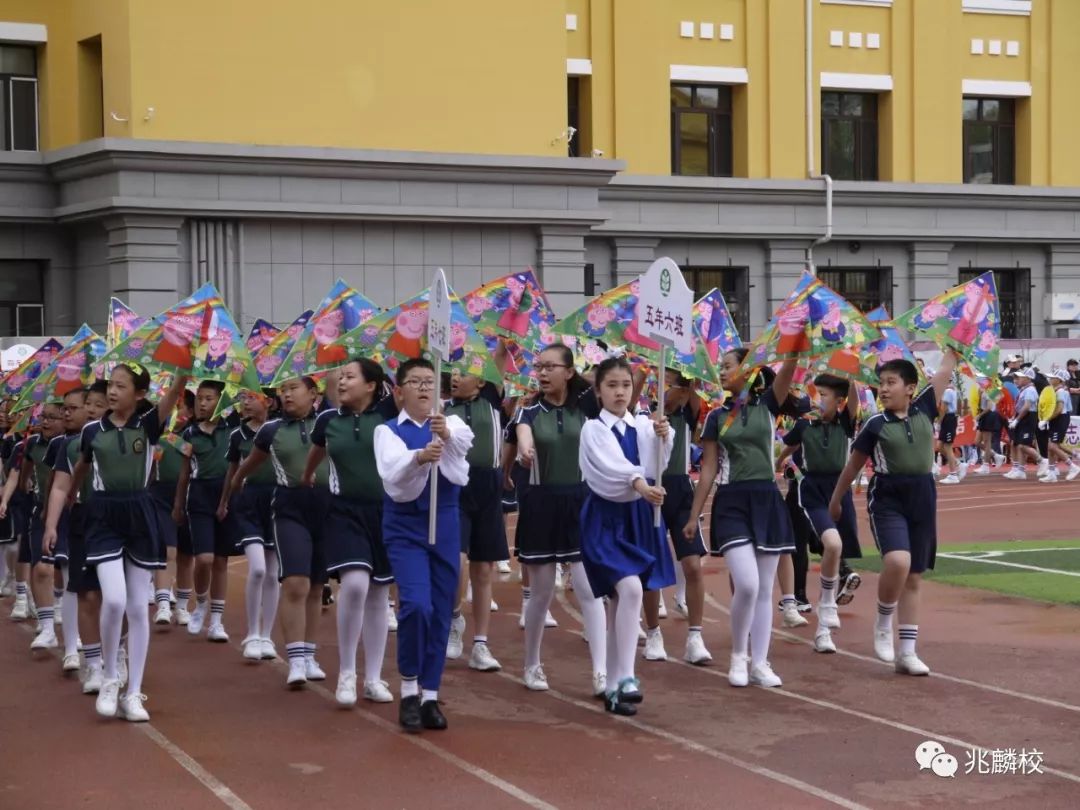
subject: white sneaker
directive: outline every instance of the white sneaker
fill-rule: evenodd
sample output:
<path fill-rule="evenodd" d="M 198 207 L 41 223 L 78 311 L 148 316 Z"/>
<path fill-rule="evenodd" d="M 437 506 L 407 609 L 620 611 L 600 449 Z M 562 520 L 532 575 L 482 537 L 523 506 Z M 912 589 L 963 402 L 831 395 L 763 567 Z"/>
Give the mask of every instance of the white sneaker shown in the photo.
<path fill-rule="evenodd" d="M 564 577 L 563 575 L 562 566 L 556 563 L 555 576 L 555 582 L 554 586 L 556 590 L 564 588 Z"/>
<path fill-rule="evenodd" d="M 874 651 L 876 656 L 882 661 L 888 663 L 892 663 L 896 660 L 895 655 L 892 630 L 880 630 L 875 628 L 874 633 Z"/>
<path fill-rule="evenodd" d="M 322 681 L 326 679 L 326 675 L 314 658 L 305 657 L 304 663 L 306 679 L 312 681 Z"/>
<path fill-rule="evenodd" d="M 207 636 L 207 640 L 211 642 L 226 643 L 229 641 L 229 637 L 223 624 L 218 623 L 216 624 L 211 624 Z"/>
<path fill-rule="evenodd" d="M 659 602 L 658 615 L 659 618 L 667 618 L 668 614 L 664 598 L 662 594 L 661 594 Z"/>
<path fill-rule="evenodd" d="M 939 480 L 939 484 L 945 485 L 954 484 L 958 484 L 960 480 L 956 474 L 950 474 Z"/>
<path fill-rule="evenodd" d="M 1052 470 L 1047 474 L 1038 478 L 1038 480 L 1043 483 L 1054 483 L 1059 481 L 1058 475 L 1056 470 Z"/>
<path fill-rule="evenodd" d="M 468 666 L 472 669 L 484 672 L 498 671 L 502 667 L 496 658 L 492 655 L 486 643 L 482 642 L 478 642 L 473 645 Z"/>
<path fill-rule="evenodd" d="M 545 628 L 549 628 L 558 627 L 558 623 L 553 616 L 549 610 L 546 615 L 544 624 Z"/>
<path fill-rule="evenodd" d="M 126 686 L 128 679 L 128 665 L 126 649 L 124 646 L 119 646 L 117 654 L 117 677 L 122 686 Z"/>
<path fill-rule="evenodd" d="M 930 674 L 930 669 L 926 664 L 921 661 L 915 653 L 900 655 L 895 662 L 895 669 L 897 673 L 918 676 L 926 676 Z"/>
<path fill-rule="evenodd" d="M 521 609 L 519 620 L 519 628 L 524 629 L 525 625 L 525 617 L 527 608 L 529 601 L 528 599 L 523 599 Z"/>
<path fill-rule="evenodd" d="M 491 599 L 490 604 L 490 612 L 499 612 L 499 606 L 497 602 L 493 599 Z"/>
<path fill-rule="evenodd" d="M 168 625 L 171 623 L 173 613 L 169 603 L 165 602 L 158 607 L 153 620 L 156 625 Z"/>
<path fill-rule="evenodd" d="M 102 667 L 99 665 L 92 667 L 88 667 L 85 679 L 82 684 L 82 694 L 99 694 L 104 682 Z"/>
<path fill-rule="evenodd" d="M 728 674 L 729 685 L 736 687 L 746 687 L 749 683 L 749 657 L 744 655 L 738 655 L 733 653 L 731 656 Z"/>
<path fill-rule="evenodd" d="M 42 631 L 33 639 L 29 649 L 34 650 L 54 649 L 58 647 L 58 641 L 54 631 Z"/>
<path fill-rule="evenodd" d="M 189 621 L 187 625 L 187 632 L 192 635 L 199 635 L 203 628 L 209 607 L 207 602 L 199 605 L 191 612 Z"/>
<path fill-rule="evenodd" d="M 15 593 L 14 586 L 15 581 L 12 575 L 9 574 L 4 580 L 2 585 L 0 585 L 0 597 L 5 598 L 11 597 Z"/>
<path fill-rule="evenodd" d="M 817 631 L 814 638 L 814 648 L 816 652 L 826 654 L 836 653 L 836 647 L 834 643 L 829 629 L 822 626 Z"/>
<path fill-rule="evenodd" d="M 658 628 L 657 630 L 646 633 L 646 639 L 644 649 L 642 655 L 646 660 L 655 661 L 667 661 L 667 656 L 663 641 L 662 634 Z"/>
<path fill-rule="evenodd" d="M 98 714 L 105 717 L 115 717 L 118 710 L 119 693 L 121 686 L 119 679 L 105 680 L 102 683 L 96 699 L 95 708 Z"/>
<path fill-rule="evenodd" d="M 462 655 L 463 649 L 463 635 L 466 626 L 466 622 L 463 614 L 457 617 L 452 619 L 446 651 L 446 658 L 456 660 Z"/>
<path fill-rule="evenodd" d="M 190 621 L 191 615 L 187 608 L 182 606 L 177 606 L 175 612 L 175 621 L 178 626 L 188 626 Z"/>
<path fill-rule="evenodd" d="M 763 662 L 751 668 L 749 679 L 751 684 L 768 688 L 774 688 L 782 686 L 782 681 L 775 673 L 768 662 Z"/>
<path fill-rule="evenodd" d="M 398 629 L 398 621 L 394 607 L 392 604 L 388 606 L 389 615 L 388 613 L 388 632 L 396 633 Z"/>
<path fill-rule="evenodd" d="M 991 470 L 988 464 L 984 463 L 975 469 L 974 473 L 977 475 L 986 475 L 990 474 Z"/>
<path fill-rule="evenodd" d="M 255 637 L 248 637 L 242 642 L 243 658 L 250 660 L 262 660 L 262 639 Z"/>
<path fill-rule="evenodd" d="M 841 627 L 841 622 L 838 615 L 837 607 L 833 605 L 826 605 L 818 604 L 817 609 L 820 626 L 827 629 L 837 629 Z"/>
<path fill-rule="evenodd" d="M 512 572 L 511 565 L 509 560 L 503 560 L 496 563 L 496 569 L 499 574 L 511 574 Z"/>
<path fill-rule="evenodd" d="M 686 619 L 689 619 L 688 608 L 686 602 L 675 600 L 673 606 L 674 612 Z"/>
<path fill-rule="evenodd" d="M 17 595 L 15 601 L 13 608 L 10 614 L 10 619 L 14 621 L 20 621 L 28 619 L 30 614 L 27 596 L 23 595 Z"/>
<path fill-rule="evenodd" d="M 287 686 L 300 686 L 307 683 L 307 678 L 305 661 L 297 659 L 298 660 L 290 660 L 288 673 L 286 682 Z"/>
<path fill-rule="evenodd" d="M 788 603 L 783 607 L 783 626 L 790 628 L 795 628 L 804 626 L 809 623 L 807 619 L 801 615 L 798 611 L 797 605 Z"/>
<path fill-rule="evenodd" d="M 1046 475 L 1050 471 L 1050 467 L 1049 460 L 1045 458 L 1041 459 L 1037 468 L 1037 475 L 1041 476 Z"/>
<path fill-rule="evenodd" d="M 605 672 L 595 672 L 592 679 L 592 687 L 594 697 L 602 697 L 606 695 L 607 687 L 607 676 Z"/>
<path fill-rule="evenodd" d="M 78 671 L 80 668 L 80 655 L 76 652 L 65 656 L 62 663 L 62 672 L 69 672 Z"/>
<path fill-rule="evenodd" d="M 542 663 L 534 666 L 525 668 L 524 675 L 525 686 L 529 689 L 535 691 L 547 691 L 549 687 L 543 668 Z"/>
<path fill-rule="evenodd" d="M 965 478 L 968 473 L 969 466 L 967 462 L 961 462 L 958 467 L 957 472 L 957 478 L 961 481 Z"/>
<path fill-rule="evenodd" d="M 350 707 L 355 705 L 357 701 L 357 691 L 356 687 L 357 677 L 355 672 L 344 672 L 339 674 L 335 697 L 337 703 L 341 706 Z"/>
<path fill-rule="evenodd" d="M 1004 454 L 996 453 L 994 455 L 994 461 L 996 466 L 1001 466 L 1006 461 L 1006 457 Z"/>
<path fill-rule="evenodd" d="M 148 722 L 150 718 L 142 703 L 146 700 L 146 696 L 141 694 L 125 695 L 119 702 L 119 707 L 118 716 L 131 722 Z"/>
<path fill-rule="evenodd" d="M 386 681 L 379 680 L 377 681 L 365 681 L 363 688 L 363 695 L 366 700 L 377 703 L 389 703 L 393 702 L 393 696 Z"/>
<path fill-rule="evenodd" d="M 638 643 L 641 644 L 647 640 L 647 634 L 639 619 L 638 638 Z"/>
<path fill-rule="evenodd" d="M 1027 476 L 1026 471 L 1014 466 L 1010 472 L 1003 475 L 1003 477 L 1012 480 L 1026 480 Z"/>
<path fill-rule="evenodd" d="M 272 660 L 277 658 L 276 648 L 273 642 L 270 638 L 262 638 L 260 647 L 261 657 L 264 660 Z"/>
<path fill-rule="evenodd" d="M 701 666 L 710 663 L 713 658 L 705 646 L 701 633 L 697 632 L 688 634 L 685 647 L 684 660 L 688 663 Z"/>

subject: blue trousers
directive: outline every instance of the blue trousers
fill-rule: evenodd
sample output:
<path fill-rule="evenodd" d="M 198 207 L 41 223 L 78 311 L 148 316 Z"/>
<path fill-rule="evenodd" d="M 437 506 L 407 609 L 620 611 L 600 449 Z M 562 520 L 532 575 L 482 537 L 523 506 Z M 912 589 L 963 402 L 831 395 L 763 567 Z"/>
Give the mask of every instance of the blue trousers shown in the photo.
<path fill-rule="evenodd" d="M 395 510 L 388 504 L 383 517 L 383 540 L 397 587 L 399 600 L 397 642 L 398 673 L 405 679 L 418 678 L 421 689 L 438 690 L 443 672 L 452 613 L 458 585 L 460 558 L 459 508 L 457 503 L 439 503 L 435 545 L 428 543 L 428 512 Z"/>

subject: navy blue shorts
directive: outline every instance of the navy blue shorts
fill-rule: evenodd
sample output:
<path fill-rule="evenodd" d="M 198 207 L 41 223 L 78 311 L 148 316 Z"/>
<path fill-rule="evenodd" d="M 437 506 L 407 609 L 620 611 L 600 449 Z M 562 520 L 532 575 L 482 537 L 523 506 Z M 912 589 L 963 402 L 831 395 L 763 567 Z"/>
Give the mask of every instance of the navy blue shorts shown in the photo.
<path fill-rule="evenodd" d="M 18 545 L 17 562 L 20 564 L 29 564 L 32 562 L 30 525 L 27 523 L 26 528 L 20 531 Z"/>
<path fill-rule="evenodd" d="M 694 486 L 689 475 L 670 475 L 662 477 L 662 485 L 666 492 L 661 512 L 664 523 L 667 528 L 676 557 L 680 561 L 686 558 L 707 556 L 707 552 L 701 530 L 699 525 L 693 540 L 687 540 L 683 534 L 683 529 L 690 519 L 694 495 Z"/>
<path fill-rule="evenodd" d="M 180 545 L 189 550 L 190 542 L 187 525 L 177 526 L 172 517 L 176 491 L 176 482 L 156 481 L 150 483 L 149 490 L 158 515 L 159 528 L 164 545 L 168 548 L 175 548 Z"/>
<path fill-rule="evenodd" d="M 341 574 L 350 570 L 363 569 L 370 571 L 372 580 L 379 584 L 388 584 L 394 581 L 382 539 L 383 501 L 365 501 L 332 495 L 323 528 L 326 567 L 329 575 L 340 579 Z"/>
<path fill-rule="evenodd" d="M 711 554 L 722 555 L 735 546 L 750 544 L 761 553 L 790 553 L 795 551 L 795 539 L 788 511 L 775 481 L 757 480 L 730 483 L 717 487 L 713 500 L 710 537 Z"/>
<path fill-rule="evenodd" d="M 938 440 L 943 444 L 951 444 L 955 441 L 958 424 L 957 414 L 953 413 L 947 413 L 942 416 L 938 433 Z"/>
<path fill-rule="evenodd" d="M 4 517 L 0 521 L 0 545 L 7 545 L 15 542 L 17 538 L 14 527 L 14 522 L 12 510 L 10 505 Z"/>
<path fill-rule="evenodd" d="M 100 585 L 97 578 L 95 569 L 87 569 L 86 564 L 85 527 L 85 506 L 81 504 L 75 504 L 68 511 L 68 529 L 69 573 L 66 591 L 73 594 L 85 593 L 89 591 L 100 591 Z"/>
<path fill-rule="evenodd" d="M 807 522 L 818 539 L 828 530 L 836 530 L 840 535 L 842 543 L 842 556 L 846 559 L 862 557 L 858 538 L 857 517 L 850 489 L 843 495 L 840 521 L 833 521 L 829 513 L 829 504 L 839 476 L 835 474 L 823 473 L 818 474 L 810 473 L 798 481 L 797 492 L 799 505 L 806 516 Z"/>
<path fill-rule="evenodd" d="M 329 509 L 330 494 L 328 489 L 303 487 L 289 488 L 280 486 L 275 488 L 272 505 L 275 541 L 279 562 L 279 580 L 294 576 L 308 577 L 313 583 L 324 584 L 329 580 L 324 545 L 324 521 Z"/>
<path fill-rule="evenodd" d="M 516 550 L 520 562 L 527 564 L 566 563 L 580 562 L 581 558 L 580 543 L 580 516 L 586 493 L 585 484 L 567 486 L 531 485 L 523 488 L 519 494 L 519 513 L 516 536 Z"/>
<path fill-rule="evenodd" d="M 1018 422 L 1016 427 L 1010 432 L 1014 443 L 1019 446 L 1034 446 L 1036 441 L 1037 418 L 1035 414 L 1028 413 Z"/>
<path fill-rule="evenodd" d="M 186 506 L 188 529 L 190 537 L 190 551 L 192 555 L 210 554 L 221 557 L 236 555 L 238 539 L 236 525 L 231 510 L 224 521 L 218 521 L 216 514 L 224 485 L 224 479 L 212 479 L 202 480 L 196 479 L 189 482 Z"/>
<path fill-rule="evenodd" d="M 258 543 L 267 548 L 274 548 L 274 533 L 271 506 L 276 485 L 246 482 L 240 491 L 231 498 L 230 511 L 234 517 L 238 539 L 237 545 L 240 550 L 253 543 Z"/>
<path fill-rule="evenodd" d="M 1050 421 L 1049 430 L 1049 441 L 1056 443 L 1061 443 L 1065 438 L 1070 425 L 1070 414 L 1062 414 Z"/>
<path fill-rule="evenodd" d="M 936 488 L 932 475 L 897 475 L 880 473 L 873 475 L 867 494 L 868 512 L 875 542 L 883 558 L 890 552 L 905 551 L 911 554 L 911 573 L 920 573 L 934 568 L 936 552 Z"/>
<path fill-rule="evenodd" d="M 57 525 L 57 537 L 52 554 L 44 554 L 43 542 L 45 525 L 40 516 L 41 512 L 40 507 L 35 507 L 31 522 L 30 544 L 31 564 L 36 565 L 40 563 L 55 565 L 65 565 L 69 561 L 68 522 L 68 509 L 63 511 Z"/>
<path fill-rule="evenodd" d="M 472 562 L 495 562 L 508 559 L 509 555 L 502 501 L 504 491 L 502 470 L 498 469 L 471 467 L 468 482 L 460 491 L 460 513 L 461 551 Z"/>
<path fill-rule="evenodd" d="M 1002 417 L 995 411 L 991 411 L 979 416 L 977 424 L 977 430 L 981 432 L 985 432 L 993 434 L 1000 433 L 1002 426 Z"/>
<path fill-rule="evenodd" d="M 114 493 L 94 492 L 86 506 L 86 559 L 88 568 L 113 559 L 127 558 L 138 567 L 149 569 L 165 568 L 165 547 L 161 540 L 157 511 L 147 489 L 132 492 Z"/>

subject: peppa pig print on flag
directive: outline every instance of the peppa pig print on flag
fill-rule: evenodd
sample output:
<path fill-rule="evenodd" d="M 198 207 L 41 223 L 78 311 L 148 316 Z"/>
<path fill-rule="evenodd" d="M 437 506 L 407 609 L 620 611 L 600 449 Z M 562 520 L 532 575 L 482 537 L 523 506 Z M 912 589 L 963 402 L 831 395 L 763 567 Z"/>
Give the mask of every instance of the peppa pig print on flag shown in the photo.
<path fill-rule="evenodd" d="M 53 338 L 51 338 L 23 361 L 20 365 L 4 376 L 0 388 L 0 397 L 7 398 L 16 398 L 20 396 L 26 387 L 38 378 L 53 361 L 63 348 L 63 344 Z"/>
<path fill-rule="evenodd" d="M 712 365 L 718 365 L 724 354 L 742 346 L 742 341 L 723 295 L 718 288 L 713 288 L 694 304 L 694 316 L 696 325 L 705 345 L 705 350 Z"/>
<path fill-rule="evenodd" d="M 25 388 L 19 398 L 12 407 L 12 412 L 63 397 L 70 392 L 92 384 L 95 378 L 95 369 L 106 351 L 106 341 L 84 323 L 71 340 L 33 382 Z"/>
<path fill-rule="evenodd" d="M 105 338 L 110 349 L 125 340 L 139 328 L 147 320 L 139 316 L 120 299 L 113 297 L 110 301 L 107 326 Z"/>
<path fill-rule="evenodd" d="M 283 330 L 279 330 L 273 338 L 253 355 L 257 377 L 264 387 L 270 386 L 279 368 L 289 355 L 296 341 L 303 333 L 314 312 L 313 310 L 307 310 L 299 316 L 287 327 Z"/>
<path fill-rule="evenodd" d="M 275 387 L 287 380 L 321 373 L 343 365 L 351 355 L 338 342 L 342 336 L 378 314 L 381 310 L 374 303 L 339 278 L 308 320 L 299 336 L 295 337 L 287 354 L 276 370 L 272 383 Z"/>
<path fill-rule="evenodd" d="M 393 371 L 402 360 L 422 356 L 434 360 L 427 348 L 428 289 L 363 323 L 342 337 L 337 344 L 347 356 L 363 354 L 383 363 Z M 495 382 L 501 382 L 502 375 L 496 366 L 483 338 L 476 330 L 461 301 L 448 285 L 451 308 L 450 343 L 450 359 L 443 370 L 456 369 L 462 373 L 472 375 Z"/>
<path fill-rule="evenodd" d="M 555 324 L 556 319 L 544 292 L 531 268 L 524 271 L 510 274 L 487 283 L 462 296 L 462 302 L 477 331 L 482 335 L 496 335 L 508 338 L 534 352 L 541 346 L 541 334 Z"/>
<path fill-rule="evenodd" d="M 896 319 L 896 324 L 914 335 L 934 341 L 939 347 L 954 347 L 976 374 L 992 377 L 996 375 L 998 366 L 1000 334 L 1000 313 L 995 281 L 992 272 L 987 272 L 969 281 L 952 288 L 912 309 Z"/>
<path fill-rule="evenodd" d="M 280 334 L 282 330 L 262 318 L 258 318 L 254 323 L 245 342 L 246 347 L 253 357 Z"/>

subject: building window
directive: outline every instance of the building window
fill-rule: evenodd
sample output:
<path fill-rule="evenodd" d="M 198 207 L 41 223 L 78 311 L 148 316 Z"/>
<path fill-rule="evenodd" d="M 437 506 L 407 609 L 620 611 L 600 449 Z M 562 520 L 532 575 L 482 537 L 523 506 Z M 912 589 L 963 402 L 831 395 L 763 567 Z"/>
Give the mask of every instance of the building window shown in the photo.
<path fill-rule="evenodd" d="M 0 337 L 40 336 L 44 335 L 44 314 L 42 280 L 40 268 L 32 262 L 14 261 L 0 261 Z"/>
<path fill-rule="evenodd" d="M 818 278 L 825 284 L 844 297 L 865 314 L 880 306 L 885 306 L 891 314 L 895 314 L 892 307 L 892 269 L 884 267 L 864 268 L 849 268 L 819 267 L 817 271 Z"/>
<path fill-rule="evenodd" d="M 874 181 L 878 179 L 878 137 L 877 96 L 869 93 L 829 92 L 822 92 L 821 111 L 822 164 L 825 173 L 838 180 Z"/>
<path fill-rule="evenodd" d="M 592 263 L 587 263 L 584 265 L 583 282 L 583 293 L 586 297 L 591 298 L 595 297 L 597 293 L 596 290 L 597 285 L 595 279 L 595 265 Z"/>
<path fill-rule="evenodd" d="M 567 118 L 568 126 L 574 130 L 574 134 L 568 139 L 568 157 L 580 157 L 580 132 L 581 128 L 580 109 L 580 88 L 581 82 L 579 77 L 573 76 L 567 79 L 568 111 Z"/>
<path fill-rule="evenodd" d="M 685 267 L 683 273 L 688 285 L 694 292 L 695 301 L 699 299 L 715 288 L 722 293 L 739 334 L 744 341 L 749 339 L 749 300 L 748 268 L 740 267 Z"/>
<path fill-rule="evenodd" d="M 31 47 L 8 45 L 0 45 L 0 151 L 36 151 L 38 147 L 38 106 L 35 50 Z"/>
<path fill-rule="evenodd" d="M 1013 99 L 963 98 L 963 178 L 965 183 L 1015 184 L 1015 109 Z"/>
<path fill-rule="evenodd" d="M 732 125 L 732 100 L 731 87 L 726 85 L 707 85 L 673 84 L 671 88 L 672 119 L 671 126 L 672 152 L 672 175 L 728 177 L 732 176 L 733 158 Z"/>
<path fill-rule="evenodd" d="M 1031 297 L 1030 268 L 1003 268 L 993 270 L 998 295 L 1001 324 L 1001 338 L 1006 339 L 1029 339 L 1031 335 Z M 968 268 L 960 271 L 959 283 L 963 284 L 986 272 L 991 268 Z"/>

